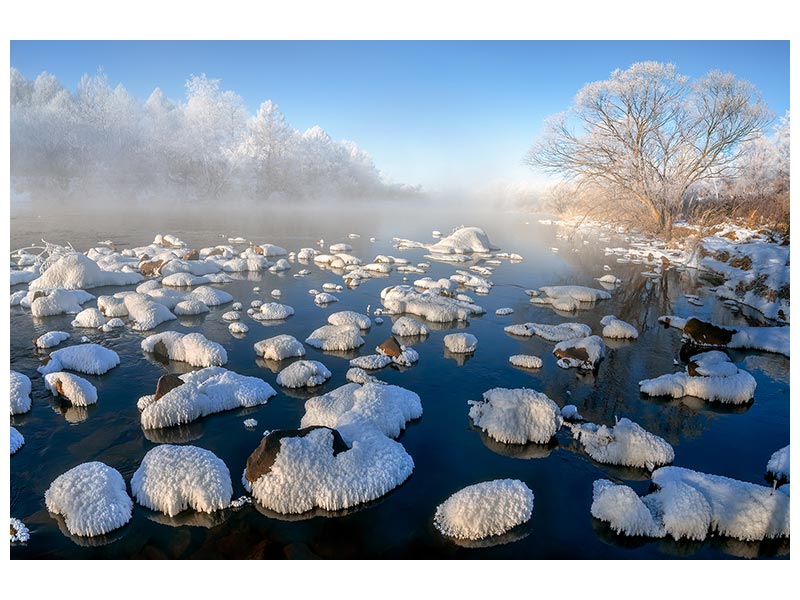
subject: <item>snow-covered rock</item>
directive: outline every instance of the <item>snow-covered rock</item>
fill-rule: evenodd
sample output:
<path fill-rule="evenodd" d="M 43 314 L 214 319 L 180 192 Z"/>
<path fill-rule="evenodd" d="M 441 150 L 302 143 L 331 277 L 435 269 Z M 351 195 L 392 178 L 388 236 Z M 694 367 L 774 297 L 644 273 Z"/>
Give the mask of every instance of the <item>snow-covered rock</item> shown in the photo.
<path fill-rule="evenodd" d="M 785 479 L 788 483 L 790 479 L 790 445 L 787 445 L 772 454 L 766 466 L 766 471 L 777 480 L 781 480 Z"/>
<path fill-rule="evenodd" d="M 466 487 L 455 493 L 437 507 L 434 518 L 434 525 L 443 535 L 458 539 L 477 540 L 502 534 L 530 519 L 534 504 L 534 493 L 520 480 L 505 479 L 484 482 Z"/>
<path fill-rule="evenodd" d="M 384 307 L 389 311 L 396 314 L 408 313 L 420 316 L 432 322 L 444 323 L 454 321 L 466 321 L 469 316 L 482 314 L 486 311 L 479 306 L 440 295 L 431 291 L 419 292 L 411 286 L 399 285 L 386 288 L 381 292 L 381 301 Z"/>
<path fill-rule="evenodd" d="M 33 317 L 41 317 L 58 315 L 63 314 L 79 314 L 82 310 L 80 305 L 94 298 L 95 297 L 82 290 L 66 290 L 56 289 L 48 292 L 46 296 L 41 296 L 37 298 L 33 298 L 29 305 Z M 23 299 L 20 304 L 25 306 L 25 299 Z M 28 297 L 33 293 L 30 291 Z"/>
<path fill-rule="evenodd" d="M 510 325 L 504 328 L 505 332 L 515 335 L 529 337 L 535 335 L 549 341 L 560 342 L 577 338 L 590 336 L 592 332 L 591 327 L 586 324 L 569 322 L 556 325 L 533 323 L 526 323 Z"/>
<path fill-rule="evenodd" d="M 488 253 L 499 248 L 491 244 L 487 235 L 484 230 L 478 227 L 462 227 L 445 237 L 440 239 L 437 243 L 427 246 L 428 251 L 443 254 Z"/>
<path fill-rule="evenodd" d="M 580 308 L 591 308 L 594 303 L 603 299 L 610 299 L 611 295 L 607 291 L 576 285 L 567 285 L 563 286 L 547 286 L 539 288 L 540 294 L 531 298 L 531 303 L 536 304 L 550 304 L 554 309 L 570 312 Z"/>
<path fill-rule="evenodd" d="M 239 322 L 233 322 L 229 324 L 228 329 L 231 334 L 237 335 L 241 335 L 245 334 L 249 331 L 249 327 L 245 323 Z"/>
<path fill-rule="evenodd" d="M 363 314 L 353 311 L 341 311 L 333 313 L 328 316 L 328 323 L 335 326 L 348 325 L 354 325 L 361 330 L 365 330 L 370 328 L 372 323 L 369 317 Z"/>
<path fill-rule="evenodd" d="M 206 415 L 241 407 L 251 407 L 264 404 L 277 393 L 267 382 L 255 377 L 247 377 L 219 367 L 209 367 L 196 371 L 179 376 L 184 383 L 168 392 L 156 401 L 153 396 L 145 396 L 139 399 L 138 406 L 141 411 L 141 422 L 143 429 L 155 429 L 188 423 Z"/>
<path fill-rule="evenodd" d="M 743 326 L 731 327 L 722 327 L 695 317 L 682 318 L 672 315 L 665 315 L 658 318 L 659 322 L 672 327 L 683 330 L 685 338 L 695 345 L 709 347 L 724 347 L 738 349 L 752 349 L 781 354 L 790 357 L 790 327 L 747 327 Z"/>
<path fill-rule="evenodd" d="M 639 334 L 638 330 L 632 325 L 615 317 L 614 315 L 607 315 L 601 319 L 601 323 L 604 327 L 602 333 L 603 337 L 618 339 L 637 339 Z"/>
<path fill-rule="evenodd" d="M 49 354 L 49 362 L 36 369 L 43 375 L 65 370 L 70 370 L 91 375 L 101 375 L 120 364 L 118 353 L 97 344 L 89 343 L 59 349 Z"/>
<path fill-rule="evenodd" d="M 232 496 L 232 484 L 229 471 L 225 463 L 210 451 L 193 446 L 159 445 L 147 452 L 131 480 L 131 489 L 134 497 L 139 504 L 172 517 L 187 509 L 208 513 L 226 508 L 230 503 Z"/>
<path fill-rule="evenodd" d="M 137 331 L 145 331 L 150 330 L 167 321 L 176 319 L 176 317 L 165 305 L 155 301 L 149 295 L 135 294 L 129 294 L 124 296 L 124 301 L 133 329 Z"/>
<path fill-rule="evenodd" d="M 636 467 L 643 467 L 649 470 L 671 463 L 674 459 L 674 451 L 671 445 L 662 438 L 647 431 L 636 423 L 622 417 L 613 428 L 592 423 L 569 425 L 575 439 L 579 440 L 587 454 L 599 463 Z"/>
<path fill-rule="evenodd" d="M 317 293 L 314 300 L 315 304 L 319 306 L 323 306 L 334 302 L 338 302 L 338 297 L 332 294 L 325 292 Z"/>
<path fill-rule="evenodd" d="M 44 377 L 45 387 L 55 396 L 60 395 L 69 400 L 73 406 L 88 406 L 96 403 L 98 398 L 96 388 L 88 381 L 76 375 L 64 372 L 47 373 Z"/>
<path fill-rule="evenodd" d="M 300 360 L 293 363 L 281 370 L 278 374 L 276 380 L 277 384 L 288 388 L 311 387 L 320 385 L 326 381 L 331 377 L 331 373 L 321 362 L 310 360 Z"/>
<path fill-rule="evenodd" d="M 209 307 L 221 305 L 233 301 L 233 296 L 227 292 L 214 288 L 206 286 L 202 286 L 195 289 L 189 294 L 186 296 L 190 296 L 201 301 Z"/>
<path fill-rule="evenodd" d="M 81 311 L 71 323 L 72 327 L 81 328 L 100 328 L 107 323 L 107 318 L 96 308 L 88 308 Z"/>
<path fill-rule="evenodd" d="M 260 321 L 279 320 L 285 319 L 291 316 L 295 313 L 293 307 L 283 304 L 271 302 L 261 304 L 258 308 L 259 310 L 253 315 L 253 319 Z"/>
<path fill-rule="evenodd" d="M 267 359 L 278 361 L 291 357 L 301 357 L 305 355 L 305 350 L 301 342 L 292 336 L 286 334 L 282 334 L 258 342 L 253 346 L 257 355 Z"/>
<path fill-rule="evenodd" d="M 51 331 L 37 337 L 34 341 L 35 346 L 40 349 L 45 349 L 57 346 L 62 342 L 70 338 L 70 334 L 62 331 Z"/>
<path fill-rule="evenodd" d="M 31 400 L 30 395 L 32 387 L 30 379 L 26 375 L 10 369 L 10 415 L 21 414 L 29 411 L 31 407 Z"/>
<path fill-rule="evenodd" d="M 200 333 L 183 334 L 175 331 L 169 331 L 148 336 L 140 343 L 143 351 L 161 355 L 171 360 L 185 362 L 196 367 L 220 366 L 227 363 L 227 354 L 223 346 L 208 339 Z"/>
<path fill-rule="evenodd" d="M 526 388 L 513 389 L 503 388 L 493 388 L 484 393 L 482 401 L 469 401 L 469 416 L 474 425 L 484 431 L 493 439 L 502 443 L 523 444 L 530 442 L 546 443 L 556 434 L 563 422 L 558 406 L 545 394 Z"/>
<path fill-rule="evenodd" d="M 97 263 L 86 256 L 77 252 L 65 255 L 52 265 L 38 278 L 30 282 L 29 290 L 63 289 L 68 290 L 86 289 L 95 287 L 129 285 L 139 283 L 145 279 L 139 272 L 105 271 L 100 268 Z"/>
<path fill-rule="evenodd" d="M 131 519 L 133 503 L 127 493 L 124 479 L 118 471 L 101 462 L 87 462 L 74 467 L 54 480 L 45 493 L 45 505 L 51 513 L 62 515 L 67 528 L 72 535 L 81 536 L 95 536 L 104 534 L 123 526 Z"/>
<path fill-rule="evenodd" d="M 538 369 L 542 367 L 543 363 L 542 359 L 533 355 L 524 355 L 520 354 L 509 357 L 509 362 L 512 366 L 530 369 Z"/>
<path fill-rule="evenodd" d="M 325 325 L 313 331 L 304 342 L 311 346 L 326 351 L 346 351 L 355 349 L 364 344 L 364 340 L 360 335 L 359 327 L 355 325 Z"/>
<path fill-rule="evenodd" d="M 25 443 L 24 438 L 22 435 L 15 427 L 11 426 L 10 429 L 10 454 L 12 455 L 16 453 Z"/>
<path fill-rule="evenodd" d="M 477 347 L 478 341 L 474 335 L 467 333 L 453 333 L 443 337 L 444 344 L 448 351 L 455 353 L 473 353 Z"/>
<path fill-rule="evenodd" d="M 564 368 L 577 367 L 584 370 L 592 370 L 596 368 L 598 364 L 605 356 L 605 344 L 599 336 L 593 335 L 588 337 L 568 340 L 558 343 L 554 348 L 553 353 L 556 357 L 558 366 Z"/>
<path fill-rule="evenodd" d="M 393 324 L 392 329 L 392 333 L 399 336 L 427 336 L 430 332 L 429 328 L 419 321 L 410 317 L 403 316 L 397 319 Z"/>
<path fill-rule="evenodd" d="M 379 354 L 375 354 L 371 355 L 364 355 L 350 360 L 349 364 L 352 367 L 370 370 L 375 370 L 383 368 L 392 363 L 392 358 L 388 356 Z"/>
<path fill-rule="evenodd" d="M 175 314 L 180 316 L 197 315 L 210 312 L 209 307 L 201 301 L 195 298 L 189 298 L 183 300 L 175 305 L 174 310 Z"/>

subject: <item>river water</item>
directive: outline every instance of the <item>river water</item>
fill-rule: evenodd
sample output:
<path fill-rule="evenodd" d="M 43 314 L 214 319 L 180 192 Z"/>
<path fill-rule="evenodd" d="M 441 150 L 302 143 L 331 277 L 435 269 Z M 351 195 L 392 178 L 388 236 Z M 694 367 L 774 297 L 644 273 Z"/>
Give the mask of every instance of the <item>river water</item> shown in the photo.
<path fill-rule="evenodd" d="M 254 299 L 270 300 L 269 291 L 281 289 L 280 302 L 294 306 L 295 316 L 271 326 L 243 318 L 250 330 L 243 338 L 232 337 L 220 316 L 231 308 L 225 304 L 200 317 L 181 317 L 149 332 L 73 330 L 66 315 L 33 320 L 28 310 L 12 306 L 10 320 L 11 368 L 31 377 L 33 410 L 10 421 L 25 436 L 25 444 L 10 460 L 11 516 L 23 520 L 31 531 L 30 542 L 12 545 L 11 558 L 434 558 L 579 559 L 789 557 L 789 540 L 748 543 L 717 537 L 701 542 L 620 538 L 591 516 L 592 482 L 601 477 L 623 482 L 644 495 L 650 486 L 647 471 L 612 467 L 592 461 L 564 428 L 550 445 L 509 446 L 494 442 L 470 425 L 467 403 L 494 387 L 528 387 L 545 393 L 561 406 L 574 403 L 587 421 L 613 425 L 615 418 L 627 417 L 674 445 L 676 465 L 765 485 L 765 466 L 772 452 L 789 443 L 789 361 L 784 356 L 752 351 L 728 351 L 733 361 L 756 377 L 755 401 L 732 410 L 695 399 L 652 399 L 639 394 L 638 381 L 676 370 L 673 361 L 680 353 L 680 332 L 657 324 L 659 314 L 698 315 L 723 325 L 756 324 L 757 314 L 733 314 L 703 287 L 707 283 L 696 272 L 670 269 L 659 279 L 644 278 L 645 264 L 619 263 L 603 249 L 623 245 L 625 240 L 573 232 L 569 239 L 557 238 L 558 227 L 539 224 L 536 214 L 459 212 L 398 204 L 380 208 L 270 210 L 186 211 L 182 215 L 132 209 L 129 214 L 82 214 L 65 210 L 56 217 L 22 205 L 11 214 L 11 249 L 46 240 L 85 250 L 110 237 L 121 248 L 150 243 L 156 233 L 173 233 L 195 248 L 223 243 L 232 235 L 293 249 L 345 241 L 366 262 L 383 253 L 422 262 L 426 251 L 393 249 L 392 236 L 430 242 L 433 228 L 446 233 L 459 224 L 481 226 L 503 251 L 522 254 L 523 262 L 500 261 L 491 278 L 495 285 L 487 296 L 471 294 L 487 314 L 453 326 L 431 324 L 431 335 L 413 343 L 421 358 L 412 368 L 387 368 L 375 374 L 383 380 L 412 390 L 421 396 L 424 414 L 398 438 L 415 461 L 415 471 L 403 485 L 376 501 L 344 513 L 281 517 L 252 504 L 207 515 L 190 512 L 171 518 L 136 505 L 129 525 L 102 538 L 76 538 L 44 507 L 44 491 L 57 476 L 80 463 L 98 459 L 120 471 L 128 484 L 146 452 L 159 443 L 189 443 L 213 451 L 231 470 L 235 498 L 245 493 L 239 480 L 246 461 L 265 429 L 298 428 L 305 399 L 343 385 L 350 357 L 369 353 L 391 334 L 391 317 L 362 335 L 367 344 L 350 354 L 331 354 L 307 347 L 307 359 L 322 361 L 334 375 L 327 383 L 311 391 L 286 390 L 275 384 L 276 366 L 258 360 L 252 344 L 283 332 L 303 340 L 333 312 L 380 307 L 380 289 L 401 282 L 402 274 L 378 277 L 338 294 L 340 301 L 325 308 L 315 306 L 308 290 L 327 282 L 342 283 L 341 276 L 312 266 L 309 277 L 292 277 L 301 265 L 284 274 L 234 275 L 236 281 L 220 286 L 246 305 Z M 183 363 L 160 364 L 140 351 L 143 336 L 165 330 L 198 331 L 227 348 L 229 370 L 266 379 L 279 393 L 264 406 L 218 413 L 183 427 L 143 432 L 136 404 L 138 397 L 152 393 L 159 375 L 189 370 Z M 436 506 L 466 485 L 501 477 L 523 480 L 536 495 L 531 521 L 492 542 L 458 544 L 442 537 L 432 525 Z M 56 329 L 72 332 L 74 344 L 82 334 L 118 352 L 122 364 L 103 376 L 84 376 L 98 388 L 98 404 L 84 409 L 63 406 L 45 390 L 31 338 Z M 607 341 L 607 355 L 594 375 L 557 368 L 550 341 L 507 335 L 502 328 L 511 323 L 581 321 L 600 332 L 600 318 L 612 313 L 636 326 L 641 335 L 635 342 Z M 523 290 L 547 285 L 574 284 L 596 286 L 605 264 L 625 283 L 608 299 L 570 317 L 531 303 Z M 445 351 L 442 338 L 457 328 L 476 335 L 479 345 L 473 356 L 455 357 Z M 513 368 L 507 361 L 512 354 L 534 354 L 545 360 L 536 372 Z M 427 277 L 447 277 L 475 263 L 455 266 L 431 261 Z M 706 302 L 702 308 L 688 304 L 684 294 L 696 293 Z M 126 288 L 97 288 L 93 295 L 111 294 Z M 241 422 L 257 418 L 258 428 L 247 431 Z M 501 306 L 515 309 L 511 316 L 495 316 Z"/>

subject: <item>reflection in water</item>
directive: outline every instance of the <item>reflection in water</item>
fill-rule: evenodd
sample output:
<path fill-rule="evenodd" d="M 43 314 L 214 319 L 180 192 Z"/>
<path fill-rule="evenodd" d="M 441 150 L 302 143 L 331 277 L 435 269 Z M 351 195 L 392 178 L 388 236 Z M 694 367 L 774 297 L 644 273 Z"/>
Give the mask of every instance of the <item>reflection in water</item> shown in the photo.
<path fill-rule="evenodd" d="M 181 527 L 186 526 L 210 529 L 222 524 L 230 517 L 231 510 L 220 510 L 210 513 L 200 512 L 192 510 L 185 510 L 171 517 L 161 512 L 155 511 L 140 507 L 145 512 L 148 519 L 156 523 L 173 527 Z"/>
<path fill-rule="evenodd" d="M 204 430 L 202 423 L 199 421 L 194 421 L 188 424 L 156 429 L 142 429 L 144 437 L 151 442 L 159 444 L 182 444 L 197 440 L 203 436 Z"/>
<path fill-rule="evenodd" d="M 56 522 L 61 533 L 75 544 L 79 546 L 88 548 L 105 546 L 118 541 L 124 537 L 129 529 L 127 525 L 103 535 L 93 536 L 78 536 L 71 533 L 68 530 L 63 516 L 59 514 L 49 513 L 52 519 Z"/>
<path fill-rule="evenodd" d="M 459 367 L 463 367 L 464 365 L 474 357 L 475 352 L 467 353 L 458 353 L 452 352 L 445 347 L 443 356 L 445 358 L 454 360 Z"/>
<path fill-rule="evenodd" d="M 529 536 L 532 531 L 531 521 L 517 526 L 505 533 L 500 535 L 490 536 L 478 540 L 460 539 L 442 535 L 440 534 L 443 539 L 451 543 L 464 548 L 473 549 L 489 548 L 508 544 L 520 541 Z"/>
<path fill-rule="evenodd" d="M 526 443 L 528 444 L 508 444 L 496 441 L 483 431 L 472 428 L 479 432 L 481 440 L 486 447 L 493 452 L 499 455 L 519 459 L 541 459 L 549 457 L 553 450 L 559 446 L 555 436 L 546 444 Z"/>

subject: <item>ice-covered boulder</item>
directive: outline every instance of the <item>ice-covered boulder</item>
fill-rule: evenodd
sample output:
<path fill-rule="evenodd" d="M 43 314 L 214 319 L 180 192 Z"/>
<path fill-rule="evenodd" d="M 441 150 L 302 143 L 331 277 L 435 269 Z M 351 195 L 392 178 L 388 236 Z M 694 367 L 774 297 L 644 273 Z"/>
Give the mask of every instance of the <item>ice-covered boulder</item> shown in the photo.
<path fill-rule="evenodd" d="M 88 406 L 96 403 L 98 398 L 96 388 L 88 381 L 76 375 L 64 372 L 47 373 L 44 377 L 45 387 L 55 396 L 59 395 L 67 399 L 74 406 Z"/>
<path fill-rule="evenodd" d="M 209 307 L 221 305 L 233 301 L 233 296 L 227 292 L 214 288 L 206 286 L 202 286 L 197 288 L 187 295 L 201 301 Z"/>
<path fill-rule="evenodd" d="M 29 305 L 33 317 L 41 317 L 58 315 L 63 314 L 79 314 L 82 310 L 81 305 L 95 297 L 82 290 L 66 290 L 56 289 L 48 292 L 43 296 L 37 296 L 40 292 L 30 292 L 29 295 L 34 294 Z M 20 305 L 26 305 L 25 298 Z"/>
<path fill-rule="evenodd" d="M 230 503 L 232 496 L 232 484 L 229 470 L 223 461 L 210 451 L 193 446 L 159 445 L 147 452 L 131 480 L 131 489 L 134 497 L 139 504 L 172 517 L 187 509 L 208 513 L 226 508 Z"/>
<path fill-rule="evenodd" d="M 22 435 L 15 427 L 11 426 L 10 429 L 10 454 L 12 455 L 16 453 L 25 443 L 24 438 Z"/>
<path fill-rule="evenodd" d="M 509 357 L 509 362 L 512 366 L 529 369 L 538 369 L 543 366 L 543 362 L 541 358 L 533 355 L 524 355 L 520 354 Z"/>
<path fill-rule="evenodd" d="M 363 314 L 353 311 L 341 311 L 339 312 L 333 313 L 328 316 L 328 323 L 335 326 L 348 325 L 353 325 L 357 327 L 361 330 L 365 330 L 370 328 L 372 323 L 369 317 Z"/>
<path fill-rule="evenodd" d="M 605 355 L 605 345 L 601 337 L 594 335 L 588 337 L 562 341 L 554 347 L 553 353 L 556 357 L 558 366 L 564 368 L 569 368 L 576 367 L 583 370 L 594 370 Z"/>
<path fill-rule="evenodd" d="M 779 481 L 785 480 L 786 482 L 790 482 L 790 444 L 772 453 L 766 467 L 766 472 Z"/>
<path fill-rule="evenodd" d="M 195 298 L 188 298 L 176 304 L 174 308 L 174 314 L 181 316 L 187 316 L 203 314 L 210 312 L 209 307 L 201 301 Z"/>
<path fill-rule="evenodd" d="M 311 346 L 326 351 L 346 351 L 355 349 L 364 344 L 364 340 L 360 335 L 360 331 L 357 325 L 348 324 L 346 325 L 325 325 L 313 331 L 304 342 Z"/>
<path fill-rule="evenodd" d="M 229 332 L 234 335 L 244 335 L 249 331 L 249 327 L 245 323 L 239 322 L 231 322 L 228 327 Z"/>
<path fill-rule="evenodd" d="M 326 381 L 331 377 L 331 373 L 321 362 L 310 360 L 301 360 L 293 363 L 281 370 L 278 374 L 276 380 L 277 384 L 288 388 L 311 387 L 320 385 Z"/>
<path fill-rule="evenodd" d="M 390 312 L 396 314 L 408 313 L 420 316 L 432 322 L 445 323 L 455 321 L 466 321 L 469 316 L 482 314 L 485 312 L 483 308 L 477 305 L 440 295 L 431 291 L 419 292 L 411 286 L 403 285 L 384 288 L 381 293 L 381 301 L 384 307 Z"/>
<path fill-rule="evenodd" d="M 467 333 L 454 333 L 444 336 L 444 344 L 447 350 L 453 353 L 459 353 L 464 354 L 474 352 L 477 347 L 478 341 L 474 335 Z"/>
<path fill-rule="evenodd" d="M 57 346 L 62 342 L 70 338 L 70 334 L 62 331 L 52 331 L 41 335 L 34 339 L 34 345 L 40 349 L 45 349 Z"/>
<path fill-rule="evenodd" d="M 393 324 L 392 329 L 392 334 L 399 336 L 428 336 L 430 331 L 429 328 L 419 321 L 410 317 L 399 317 Z"/>
<path fill-rule="evenodd" d="M 666 440 L 647 431 L 639 425 L 623 417 L 612 427 L 588 423 L 569 425 L 575 439 L 579 440 L 587 454 L 599 463 L 651 469 L 671 463 L 674 459 L 674 450 Z"/>
<path fill-rule="evenodd" d="M 577 338 L 590 336 L 592 333 L 591 327 L 586 324 L 569 322 L 556 325 L 533 323 L 526 323 L 510 325 L 504 328 L 505 332 L 515 335 L 529 337 L 535 335 L 549 341 L 560 342 Z"/>
<path fill-rule="evenodd" d="M 493 439 L 502 443 L 523 444 L 530 442 L 547 443 L 560 428 L 563 422 L 558 406 L 545 394 L 526 388 L 513 389 L 503 388 L 493 388 L 484 393 L 482 401 L 469 401 L 469 417 L 474 425 L 485 432 Z"/>
<path fill-rule="evenodd" d="M 568 312 L 574 311 L 578 309 L 591 308 L 595 302 L 604 299 L 610 299 L 611 295 L 607 291 L 576 285 L 567 285 L 563 286 L 547 286 L 539 288 L 539 294 L 530 298 L 530 302 L 534 304 L 546 305 L 550 305 L 555 309 Z"/>
<path fill-rule="evenodd" d="M 488 236 L 483 229 L 476 227 L 462 227 L 454 231 L 449 235 L 441 239 L 436 243 L 428 246 L 428 251 L 443 254 L 489 253 L 494 250 L 498 250 L 498 247 L 490 243 Z"/>
<path fill-rule="evenodd" d="M 150 296 L 139 294 L 129 294 L 124 296 L 124 302 L 133 329 L 137 331 L 146 331 L 154 328 L 166 321 L 173 320 L 177 318 L 165 305 L 155 301 Z"/>
<path fill-rule="evenodd" d="M 30 282 L 29 290 L 63 289 L 68 290 L 86 289 L 95 287 L 129 285 L 141 282 L 144 278 L 140 273 L 120 271 L 105 271 L 100 268 L 97 263 L 86 256 L 78 253 L 70 253 L 61 258 L 51 266 L 38 278 Z"/>
<path fill-rule="evenodd" d="M 709 401 L 730 404 L 742 404 L 750 401 L 754 396 L 756 381 L 751 374 L 736 367 L 725 353 L 720 351 L 710 351 L 693 356 L 685 371 L 661 376 L 639 382 L 641 392 L 650 396 L 669 396 L 675 398 L 693 396 Z"/>
<path fill-rule="evenodd" d="M 141 347 L 143 351 L 153 353 L 170 360 L 185 362 L 196 367 L 220 366 L 227 363 L 227 353 L 221 345 L 208 339 L 200 333 L 183 334 L 175 331 L 170 331 L 151 335 L 141 341 Z"/>
<path fill-rule="evenodd" d="M 30 378 L 23 374 L 10 369 L 10 415 L 25 413 L 29 411 L 31 407 L 31 401 L 30 394 L 32 388 Z"/>
<path fill-rule="evenodd" d="M 81 328 L 100 328 L 106 324 L 108 319 L 96 308 L 88 308 L 82 310 L 71 323 L 72 327 Z"/>
<path fill-rule="evenodd" d="M 601 323 L 604 327 L 602 333 L 603 337 L 618 339 L 637 339 L 639 334 L 638 330 L 632 325 L 615 317 L 614 315 L 607 315 L 601 319 Z"/>
<path fill-rule="evenodd" d="M 128 316 L 128 311 L 123 297 L 103 295 L 97 298 L 97 306 L 103 315 L 109 318 L 118 318 Z M 145 293 L 138 291 L 142 286 L 137 287 L 137 293 Z"/>
<path fill-rule="evenodd" d="M 260 321 L 277 320 L 285 319 L 293 315 L 295 311 L 292 306 L 272 302 L 261 304 L 258 311 L 252 315 L 253 319 Z"/>
<path fill-rule="evenodd" d="M 97 344 L 88 343 L 59 349 L 49 354 L 49 361 L 36 369 L 44 375 L 65 370 L 69 370 L 91 375 L 101 375 L 120 364 L 118 353 Z"/>
<path fill-rule="evenodd" d="M 392 363 L 392 357 L 380 354 L 375 354 L 371 355 L 366 355 L 351 359 L 349 363 L 351 367 L 372 370 L 380 369 Z"/>
<path fill-rule="evenodd" d="M 694 345 L 719 348 L 724 347 L 736 349 L 752 349 L 781 354 L 790 357 L 790 327 L 786 326 L 770 327 L 748 327 L 744 326 L 730 327 L 722 327 L 695 317 L 684 318 L 672 315 L 665 315 L 658 318 L 660 323 L 683 330 L 684 337 Z"/>
<path fill-rule="evenodd" d="M 663 537 L 663 531 L 657 520 L 634 490 L 625 485 L 619 485 L 607 480 L 596 480 L 593 484 L 593 500 L 590 511 L 595 518 L 608 523 L 615 532 L 630 536 Z"/>
<path fill-rule="evenodd" d="M 179 376 L 183 384 L 169 391 L 157 400 L 152 396 L 145 396 L 139 399 L 138 406 L 141 411 L 141 422 L 143 429 L 155 429 L 188 423 L 206 415 L 241 407 L 251 407 L 264 404 L 277 393 L 267 382 L 255 377 L 247 377 L 219 367 L 208 367 L 203 369 Z"/>
<path fill-rule="evenodd" d="M 87 462 L 73 468 L 56 478 L 45 492 L 45 503 L 49 512 L 63 516 L 66 527 L 73 536 L 95 536 L 107 533 L 123 526 L 131 519 L 133 503 L 127 493 L 124 479 L 118 471 L 101 462 Z"/>
<path fill-rule="evenodd" d="M 315 294 L 314 303 L 319 306 L 323 306 L 334 302 L 338 302 L 338 297 L 332 294 L 325 292 Z"/>
<path fill-rule="evenodd" d="M 348 382 L 360 384 L 372 383 L 381 384 L 386 384 L 376 377 L 368 373 L 364 369 L 357 367 L 352 367 L 346 372 L 345 377 Z"/>
<path fill-rule="evenodd" d="M 502 534 L 530 520 L 534 504 L 534 493 L 520 480 L 505 479 L 484 482 L 469 486 L 458 491 L 437 507 L 434 517 L 434 525 L 443 535 L 458 539 L 477 540 Z"/>
<path fill-rule="evenodd" d="M 306 353 L 302 343 L 292 336 L 286 334 L 282 334 L 258 342 L 253 346 L 257 355 L 267 359 L 278 361 L 291 357 L 302 357 Z"/>

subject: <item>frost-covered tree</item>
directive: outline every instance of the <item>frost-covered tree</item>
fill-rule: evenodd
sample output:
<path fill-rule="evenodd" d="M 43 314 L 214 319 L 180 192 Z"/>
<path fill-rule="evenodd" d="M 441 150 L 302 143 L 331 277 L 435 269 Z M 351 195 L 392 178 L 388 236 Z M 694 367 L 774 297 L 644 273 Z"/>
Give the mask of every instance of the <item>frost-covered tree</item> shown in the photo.
<path fill-rule="evenodd" d="M 770 117 L 755 87 L 731 74 L 714 71 L 693 82 L 679 73 L 674 65 L 654 62 L 642 62 L 612 73 L 608 80 L 586 84 L 577 94 L 570 109 L 549 119 L 542 137 L 529 151 L 527 162 L 531 165 L 604 188 L 609 196 L 640 211 L 638 218 L 670 236 L 674 219 L 681 213 L 686 191 L 697 182 L 729 176 L 746 142 L 755 138 Z"/>

